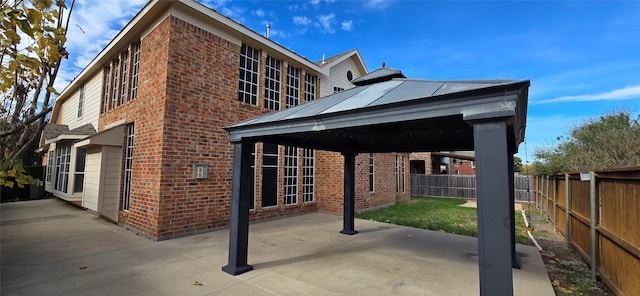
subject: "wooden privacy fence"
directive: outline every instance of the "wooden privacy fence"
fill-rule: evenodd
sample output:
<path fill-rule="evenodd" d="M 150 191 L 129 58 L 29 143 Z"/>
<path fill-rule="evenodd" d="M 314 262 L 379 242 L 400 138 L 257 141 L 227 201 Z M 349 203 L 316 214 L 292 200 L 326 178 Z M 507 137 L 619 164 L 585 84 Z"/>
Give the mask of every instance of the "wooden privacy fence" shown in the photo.
<path fill-rule="evenodd" d="M 598 276 L 618 295 L 640 295 L 640 167 L 624 169 L 614 169 L 583 173 L 571 173 L 547 177 L 536 177 L 534 181 L 534 201 L 537 206 L 565 237 L 568 245 L 573 247 L 590 265 L 592 279 Z"/>
<path fill-rule="evenodd" d="M 476 198 L 476 177 L 473 175 L 435 175 L 411 174 L 411 192 L 412 196 L 452 197 L 459 198 L 472 199 Z M 526 176 L 515 176 L 514 180 L 515 194 L 515 200 L 522 201 L 528 201 L 533 197 L 528 195 L 528 189 L 532 188 L 530 183 L 533 179 Z"/>

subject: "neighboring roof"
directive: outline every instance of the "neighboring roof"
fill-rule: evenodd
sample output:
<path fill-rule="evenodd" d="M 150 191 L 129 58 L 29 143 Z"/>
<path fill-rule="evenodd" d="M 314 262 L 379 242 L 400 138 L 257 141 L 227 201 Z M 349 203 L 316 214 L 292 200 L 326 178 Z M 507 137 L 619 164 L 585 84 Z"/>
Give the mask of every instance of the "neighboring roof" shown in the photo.
<path fill-rule="evenodd" d="M 234 124 L 225 128 L 231 142 L 247 141 L 260 141 L 293 146 L 343 152 L 347 150 L 354 152 L 399 152 L 473 150 L 473 129 L 469 122 L 476 120 L 512 118 L 509 123 L 512 142 L 510 148 L 516 150 L 524 138 L 529 80 L 436 81 L 396 78 L 381 82 L 359 86 L 295 107 Z"/>
<path fill-rule="evenodd" d="M 336 65 L 349 58 L 353 58 L 359 62 L 355 64 L 361 68 L 359 70 L 363 73 L 367 73 L 368 71 L 358 49 L 354 47 L 354 49 L 349 50 L 321 60 L 314 63 L 323 68 L 330 68 Z"/>
<path fill-rule="evenodd" d="M 357 86 L 367 85 L 379 82 L 386 81 L 390 80 L 394 78 L 407 78 L 400 70 L 389 68 L 383 67 L 376 70 L 356 79 L 352 80 L 352 83 Z"/>

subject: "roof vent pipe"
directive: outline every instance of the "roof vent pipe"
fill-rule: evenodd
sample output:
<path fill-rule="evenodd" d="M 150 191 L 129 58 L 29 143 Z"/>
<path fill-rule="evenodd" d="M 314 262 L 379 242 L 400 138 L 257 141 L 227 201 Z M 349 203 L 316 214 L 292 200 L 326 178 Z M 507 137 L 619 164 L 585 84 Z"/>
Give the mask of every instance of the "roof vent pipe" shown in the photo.
<path fill-rule="evenodd" d="M 266 38 L 270 39 L 270 31 L 271 27 L 270 23 L 267 23 L 266 26 Z"/>
<path fill-rule="evenodd" d="M 322 54 L 322 62 L 320 63 L 325 64 L 326 63 L 325 58 L 325 54 Z"/>

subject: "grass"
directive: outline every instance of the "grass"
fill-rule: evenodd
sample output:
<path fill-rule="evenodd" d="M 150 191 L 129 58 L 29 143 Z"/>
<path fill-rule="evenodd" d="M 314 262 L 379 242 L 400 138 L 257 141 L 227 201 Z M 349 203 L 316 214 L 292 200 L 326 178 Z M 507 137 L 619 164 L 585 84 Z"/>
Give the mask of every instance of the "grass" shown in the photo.
<path fill-rule="evenodd" d="M 389 207 L 357 214 L 358 218 L 419 228 L 477 237 L 477 209 L 459 206 L 467 202 L 462 199 L 413 197 L 410 201 L 397 204 Z M 520 214 L 516 211 L 516 239 L 517 243 L 532 245 L 526 233 L 524 222 Z"/>

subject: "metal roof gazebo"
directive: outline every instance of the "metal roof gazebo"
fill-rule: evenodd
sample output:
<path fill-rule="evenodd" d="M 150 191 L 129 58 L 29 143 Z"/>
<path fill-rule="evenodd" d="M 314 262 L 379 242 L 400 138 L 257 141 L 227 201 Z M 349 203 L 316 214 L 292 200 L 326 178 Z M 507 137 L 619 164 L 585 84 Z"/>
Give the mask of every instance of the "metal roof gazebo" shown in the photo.
<path fill-rule="evenodd" d="M 512 267 L 516 267 L 513 174 L 513 157 L 524 138 L 529 80 L 436 81 L 407 79 L 398 69 L 382 68 L 352 81 L 356 87 L 291 108 L 234 124 L 225 128 L 234 147 L 229 253 L 228 264 L 221 269 L 234 276 L 253 269 L 247 262 L 250 201 L 252 197 L 251 148 L 254 143 L 260 142 L 339 152 L 344 156 L 344 199 L 343 234 L 355 234 L 354 217 L 355 156 L 359 153 L 430 152 L 446 150 L 476 150 L 478 215 L 478 245 L 481 295 L 513 295 Z"/>

